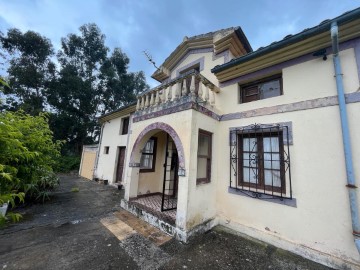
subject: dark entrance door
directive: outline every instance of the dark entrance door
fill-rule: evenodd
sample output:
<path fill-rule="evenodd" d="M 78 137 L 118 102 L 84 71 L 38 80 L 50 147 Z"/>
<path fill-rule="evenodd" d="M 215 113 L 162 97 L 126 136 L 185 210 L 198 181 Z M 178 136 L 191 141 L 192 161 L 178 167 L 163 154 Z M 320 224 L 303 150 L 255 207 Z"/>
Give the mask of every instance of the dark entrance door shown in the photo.
<path fill-rule="evenodd" d="M 173 210 L 177 208 L 177 202 L 178 180 L 178 155 L 175 143 L 173 141 L 169 135 L 167 135 L 166 146 L 166 151 L 164 169 L 164 178 L 163 185 L 162 200 L 161 211 Z"/>
<path fill-rule="evenodd" d="M 123 171 L 124 167 L 125 153 L 125 147 L 118 147 L 118 158 L 116 174 L 116 182 L 118 183 L 122 182 Z"/>

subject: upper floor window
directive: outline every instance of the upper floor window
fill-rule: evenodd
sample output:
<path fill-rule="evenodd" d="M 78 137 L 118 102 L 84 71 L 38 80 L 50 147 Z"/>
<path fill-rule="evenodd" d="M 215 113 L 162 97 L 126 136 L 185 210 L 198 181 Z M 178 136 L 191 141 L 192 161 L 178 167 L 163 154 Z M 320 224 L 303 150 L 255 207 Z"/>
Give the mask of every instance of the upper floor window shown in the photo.
<path fill-rule="evenodd" d="M 263 99 L 279 96 L 283 94 L 282 85 L 282 80 L 281 75 L 277 75 L 246 84 L 240 86 L 240 103 L 245 103 Z"/>
<path fill-rule="evenodd" d="M 124 117 L 126 118 L 122 118 L 122 121 L 121 134 L 122 135 L 128 134 L 129 122 L 129 117 Z"/>
<path fill-rule="evenodd" d="M 140 162 L 140 171 L 143 172 L 154 172 L 155 170 L 156 153 L 157 147 L 157 138 L 153 137 L 151 137 L 147 142 L 144 147 L 142 151 L 142 154 Z"/>

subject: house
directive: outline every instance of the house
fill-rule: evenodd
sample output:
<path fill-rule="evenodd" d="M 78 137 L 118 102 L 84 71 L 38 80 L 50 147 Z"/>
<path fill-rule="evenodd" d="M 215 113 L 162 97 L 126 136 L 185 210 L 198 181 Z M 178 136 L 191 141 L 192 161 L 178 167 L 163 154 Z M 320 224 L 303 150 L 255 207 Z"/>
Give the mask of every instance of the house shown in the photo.
<path fill-rule="evenodd" d="M 120 109 L 101 118 L 102 136 L 95 176 L 121 182 L 125 189 L 125 198 L 121 203 L 122 207 L 185 242 L 193 235 L 204 232 L 219 224 L 324 264 L 337 268 L 360 269 L 360 232 L 356 181 L 360 173 L 360 133 L 360 94 L 359 90 L 360 70 L 360 8 L 332 19 L 254 51 L 240 27 L 230 28 L 192 37 L 186 37 L 152 76 L 160 85 L 138 96 L 137 104 Z M 124 133 L 124 123 L 129 124 Z"/>

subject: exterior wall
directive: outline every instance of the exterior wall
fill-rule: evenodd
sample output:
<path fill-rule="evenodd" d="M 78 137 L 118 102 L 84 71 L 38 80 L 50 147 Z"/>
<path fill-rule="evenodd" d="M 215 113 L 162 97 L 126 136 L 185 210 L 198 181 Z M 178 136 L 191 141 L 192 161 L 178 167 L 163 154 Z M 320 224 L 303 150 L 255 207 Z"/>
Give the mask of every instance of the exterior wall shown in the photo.
<path fill-rule="evenodd" d="M 109 183 L 114 183 L 116 179 L 116 170 L 118 155 L 118 147 L 126 147 L 127 145 L 128 135 L 120 135 L 121 126 L 121 122 L 122 118 L 117 118 L 108 121 L 104 123 L 102 132 L 102 136 L 99 148 L 98 162 L 96 171 L 95 173 L 96 177 L 109 181 Z M 107 154 L 104 153 L 104 146 L 109 146 L 109 153 Z M 125 160 L 124 166 L 126 166 L 126 162 Z M 127 115 L 123 117 L 128 117 Z M 130 131 L 130 125 L 129 128 Z"/>
<path fill-rule="evenodd" d="M 163 177 L 164 167 L 163 167 L 165 159 L 166 143 L 166 132 L 160 132 L 152 136 L 157 138 L 157 147 L 155 167 L 155 172 L 139 172 L 139 178 L 138 195 L 150 193 L 162 192 L 163 184 Z"/>
<path fill-rule="evenodd" d="M 191 149 L 193 149 L 190 158 L 191 161 L 189 171 L 188 198 L 187 229 L 190 229 L 211 219 L 214 219 L 216 215 L 216 191 L 218 170 L 219 168 L 216 164 L 216 157 L 220 158 L 223 154 L 219 150 L 219 122 L 200 113 L 192 110 L 192 126 Z M 212 154 L 211 175 L 211 179 L 210 183 L 196 185 L 197 173 L 197 160 L 198 138 L 199 129 L 201 129 L 212 133 Z"/>
<path fill-rule="evenodd" d="M 346 183 L 346 175 L 339 112 L 338 106 L 330 106 L 321 108 L 304 110 L 230 120 L 220 122 L 219 131 L 218 156 L 213 155 L 217 170 L 217 213 L 221 224 L 234 228 L 255 237 L 321 262 L 339 267 L 344 261 L 354 269 L 360 265 L 360 258 L 351 233 L 351 221 Z M 293 132 L 293 145 L 290 144 L 292 189 L 297 206 L 292 207 L 228 193 L 229 179 L 229 128 L 258 124 L 285 122 L 292 122 Z M 220 94 L 222 98 L 217 100 L 225 113 L 241 112 L 254 109 L 337 95 L 332 58 L 328 55 L 328 60 L 316 59 L 286 68 L 282 71 L 284 96 L 282 96 L 238 105 L 238 85 L 234 84 L 223 88 Z M 360 112 L 360 103 L 347 104 L 355 171 L 355 178 L 359 181 L 360 171 L 359 167 L 360 157 L 360 127 L 358 123 Z M 343 72 L 344 87 L 346 93 L 358 92 L 359 86 L 354 50 L 349 49 L 340 53 Z"/>
<path fill-rule="evenodd" d="M 280 70 L 283 80 L 283 96 L 242 104 L 238 103 L 238 83 L 222 87 L 216 98 L 216 108 L 223 114 L 239 113 L 256 109 L 263 109 L 263 116 L 249 115 L 245 117 L 223 118 L 219 121 L 191 109 L 133 123 L 127 156 L 128 163 L 136 139 L 145 127 L 156 122 L 166 123 L 174 129 L 179 136 L 184 149 L 186 175 L 179 178 L 178 206 L 176 226 L 184 231 L 190 230 L 202 223 L 214 218 L 221 224 L 241 231 L 247 234 L 320 262 L 339 268 L 349 267 L 356 269 L 360 264 L 360 258 L 353 242 L 346 184 L 346 177 L 339 112 L 339 107 L 325 102 L 324 107 L 313 109 L 303 109 L 267 114 L 267 107 L 287 104 L 289 109 L 293 108 L 292 103 L 311 100 L 321 98 L 337 96 L 332 58 L 329 54 L 327 62 L 318 57 Z M 229 184 L 230 164 L 229 129 L 254 124 L 265 124 L 291 121 L 293 142 L 290 146 L 292 187 L 296 205 L 290 206 L 233 194 L 228 191 Z M 212 132 L 212 172 L 211 183 L 196 186 L 198 128 Z M 359 79 L 354 49 L 350 48 L 340 52 L 343 74 L 345 93 L 353 93 L 359 90 Z M 347 104 L 353 152 L 354 164 L 360 164 L 360 127 L 358 123 L 360 112 L 360 102 Z M 212 52 L 188 55 L 172 72 L 172 77 L 176 77 L 176 70 L 184 67 L 204 56 L 204 70 L 200 72 L 217 86 L 218 82 L 210 71 L 213 66 L 223 63 L 224 59 L 212 60 Z M 139 176 L 139 170 L 133 167 L 126 167 L 126 199 L 137 195 L 140 187 L 152 177 Z M 355 178 L 359 181 L 360 167 L 355 165 Z M 155 131 L 143 139 L 142 146 L 146 143 L 147 139 L 159 131 Z"/>
<path fill-rule="evenodd" d="M 156 122 L 161 123 L 165 123 L 173 128 L 179 137 L 183 147 L 185 164 L 184 163 L 185 176 L 179 176 L 177 212 L 176 225 L 181 231 L 186 231 L 186 225 L 188 207 L 189 173 L 191 149 L 191 139 L 192 135 L 190 131 L 191 129 L 191 122 L 192 110 L 187 110 L 175 114 L 167 115 L 153 119 L 132 123 L 131 131 L 131 135 L 129 139 L 129 151 L 127 151 L 126 164 L 132 162 L 130 158 L 132 150 L 134 151 L 135 157 L 135 162 L 140 162 L 140 158 L 141 154 L 140 151 L 144 146 L 147 140 L 152 136 L 162 130 L 155 130 L 149 133 L 144 137 L 139 145 L 134 150 L 135 143 L 141 132 L 148 126 Z M 139 176 L 139 167 L 134 167 L 126 166 L 125 175 L 125 199 L 128 200 L 133 197 L 137 196 L 140 181 L 144 181 Z"/>
<path fill-rule="evenodd" d="M 190 54 L 179 62 L 175 68 L 171 72 L 171 78 L 173 79 L 177 77 L 178 75 L 178 71 L 188 67 L 192 66 L 192 63 L 196 63 L 198 61 L 204 61 L 204 66 L 203 70 L 200 70 L 200 73 L 204 76 L 210 81 L 216 85 L 218 85 L 218 81 L 213 73 L 211 73 L 211 69 L 217 65 L 224 64 L 224 58 L 223 56 L 215 57 L 213 56 L 213 52 L 212 51 L 210 52 L 194 54 Z"/>
<path fill-rule="evenodd" d="M 282 73 L 284 94 L 280 96 L 243 104 L 239 104 L 239 88 L 238 84 L 234 84 L 221 88 L 221 92 L 217 95 L 216 106 L 222 114 L 246 111 L 266 107 L 292 103 L 301 101 L 308 100 L 330 96 L 335 96 L 337 93 L 334 81 L 334 70 L 333 66 L 332 55 L 329 55 L 327 61 L 323 61 L 321 57 L 292 66 L 273 72 L 278 73 Z M 352 48 L 340 52 L 342 66 L 344 77 L 343 76 L 345 93 L 351 93 L 357 91 L 359 87 L 359 81 L 357 73 L 357 67 L 354 49 Z M 239 83 L 245 83 L 250 81 L 248 80 Z M 254 80 L 259 78 L 255 77 Z"/>

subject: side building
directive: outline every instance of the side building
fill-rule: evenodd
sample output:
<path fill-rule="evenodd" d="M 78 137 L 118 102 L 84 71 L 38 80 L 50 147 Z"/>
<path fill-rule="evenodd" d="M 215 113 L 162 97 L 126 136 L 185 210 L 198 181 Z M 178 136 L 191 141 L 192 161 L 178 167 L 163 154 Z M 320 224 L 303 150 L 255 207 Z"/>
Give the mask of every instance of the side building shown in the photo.
<path fill-rule="evenodd" d="M 131 104 L 104 115 L 99 118 L 99 121 L 101 125 L 101 131 L 97 156 L 94 168 L 94 177 L 103 180 L 108 180 L 108 183 L 114 185 L 119 185 L 123 182 L 125 159 L 128 148 L 128 143 L 129 133 L 131 126 L 131 120 L 132 114 L 135 112 L 136 104 Z"/>

